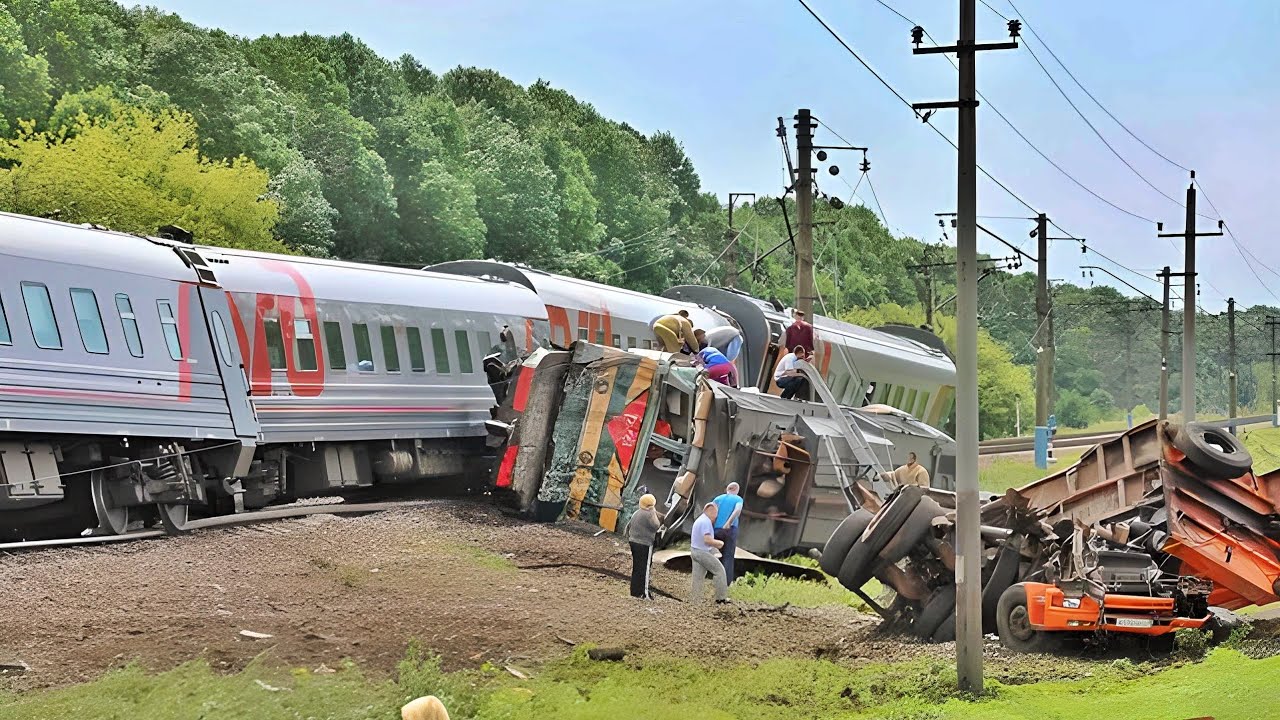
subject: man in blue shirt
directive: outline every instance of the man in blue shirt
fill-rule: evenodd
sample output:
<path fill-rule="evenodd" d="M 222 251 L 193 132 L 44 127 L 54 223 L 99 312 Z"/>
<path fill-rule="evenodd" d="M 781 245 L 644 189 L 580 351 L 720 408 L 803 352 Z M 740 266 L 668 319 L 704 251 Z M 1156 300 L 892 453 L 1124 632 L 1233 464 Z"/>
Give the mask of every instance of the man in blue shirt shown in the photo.
<path fill-rule="evenodd" d="M 696 519 L 691 530 L 692 590 L 692 602 L 696 604 L 702 601 L 702 583 L 707 575 L 712 576 L 715 587 L 715 602 L 720 603 L 727 603 L 727 584 L 725 580 L 724 569 L 714 553 L 725 544 L 721 541 L 716 539 L 714 533 L 714 523 L 717 513 L 717 506 L 713 501 L 704 505 L 704 513 Z"/>
<path fill-rule="evenodd" d="M 739 483 L 730 482 L 724 493 L 718 496 L 712 501 L 717 507 L 717 514 L 714 523 L 716 539 L 723 541 L 723 547 L 721 561 L 725 571 L 727 585 L 735 581 L 734 564 L 740 516 L 743 506 L 743 500 L 739 495 Z"/>

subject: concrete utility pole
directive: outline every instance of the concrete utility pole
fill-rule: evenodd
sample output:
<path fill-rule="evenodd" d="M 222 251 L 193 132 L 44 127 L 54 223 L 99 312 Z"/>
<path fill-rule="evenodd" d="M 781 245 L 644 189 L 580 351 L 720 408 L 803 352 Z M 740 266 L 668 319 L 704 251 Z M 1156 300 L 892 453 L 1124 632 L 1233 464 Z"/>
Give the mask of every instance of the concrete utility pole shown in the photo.
<path fill-rule="evenodd" d="M 1040 213 L 1037 218 L 1036 236 L 1037 240 L 1037 266 L 1036 311 L 1037 315 L 1036 362 L 1035 431 L 1038 447 L 1042 438 L 1046 449 L 1049 437 L 1048 418 L 1052 411 L 1054 388 L 1054 369 L 1055 359 L 1054 334 L 1047 265 L 1049 244 L 1047 215 Z M 1036 464 L 1042 469 L 1047 468 L 1047 451 L 1044 455 L 1045 464 Z M 1036 452 L 1038 462 L 1042 453 Z"/>
<path fill-rule="evenodd" d="M 1235 298 L 1228 298 L 1229 365 L 1228 384 L 1229 408 L 1229 419 L 1237 418 L 1237 380 L 1236 357 L 1235 326 Z M 1236 428 L 1233 424 L 1229 430 L 1235 435 Z"/>
<path fill-rule="evenodd" d="M 1195 379 L 1195 316 L 1197 304 L 1196 299 L 1196 262 L 1195 242 L 1197 237 L 1212 236 L 1221 236 L 1224 232 L 1197 233 L 1195 228 L 1196 206 L 1195 172 L 1191 171 L 1191 183 L 1187 189 L 1185 228 L 1181 233 L 1159 233 L 1159 237 L 1182 237 L 1184 241 L 1184 260 L 1183 325 L 1182 407 L 1184 423 L 1194 421 L 1196 416 Z M 1162 228 L 1162 224 L 1158 224 L 1158 229 Z"/>
<path fill-rule="evenodd" d="M 795 125 L 797 148 L 797 174 L 794 182 L 796 193 L 798 231 L 795 240 L 796 298 L 795 307 L 804 312 L 807 319 L 811 322 L 813 317 L 812 306 L 815 299 L 813 266 L 814 262 L 812 233 L 813 227 L 813 135 L 816 125 L 808 108 L 800 108 L 795 118 Z"/>
<path fill-rule="evenodd" d="M 1270 329 L 1270 342 L 1271 350 L 1268 354 L 1271 361 L 1271 373 L 1272 377 L 1271 390 L 1271 403 L 1273 411 L 1273 426 L 1280 426 L 1280 397 L 1277 393 L 1277 327 L 1280 323 L 1280 317 L 1267 315 L 1266 322 Z"/>
<path fill-rule="evenodd" d="M 959 36 L 956 46 L 920 47 L 924 31 L 919 25 L 912 30 L 913 54 L 955 53 L 958 58 L 958 100 L 913 104 L 915 111 L 925 110 L 924 121 L 938 108 L 958 109 L 957 216 L 957 383 L 956 424 L 957 432 L 956 499 L 957 510 L 955 578 L 957 587 L 956 610 L 957 666 L 959 687 L 975 694 L 983 692 L 982 648 L 981 569 L 978 500 L 978 454 L 979 424 L 977 356 L 977 216 L 976 51 L 1018 48 L 1017 42 L 976 44 L 976 10 L 977 0 L 959 0 Z M 1009 21 L 1010 36 L 1016 38 L 1020 29 L 1020 21 Z"/>
<path fill-rule="evenodd" d="M 729 193 L 728 214 L 728 228 L 726 232 L 727 248 L 725 254 L 725 263 L 724 286 L 728 288 L 735 288 L 739 272 L 738 267 L 738 255 L 737 240 L 738 234 L 733 223 L 733 213 L 736 201 L 740 198 L 747 197 L 755 199 L 755 193 Z"/>
<path fill-rule="evenodd" d="M 1170 282 L 1171 274 L 1169 266 L 1165 266 L 1157 276 L 1163 280 L 1163 294 L 1162 311 L 1160 331 L 1161 335 L 1161 360 L 1159 390 L 1159 410 L 1158 417 L 1160 421 L 1166 420 L 1168 416 L 1169 365 L 1168 360 L 1169 349 L 1170 297 Z"/>

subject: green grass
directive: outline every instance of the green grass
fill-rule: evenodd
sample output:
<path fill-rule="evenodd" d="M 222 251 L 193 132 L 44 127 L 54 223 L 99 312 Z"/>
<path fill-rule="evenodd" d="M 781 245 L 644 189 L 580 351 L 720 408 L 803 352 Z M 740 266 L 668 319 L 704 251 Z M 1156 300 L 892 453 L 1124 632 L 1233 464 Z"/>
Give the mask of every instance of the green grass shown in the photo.
<path fill-rule="evenodd" d="M 1270 472 L 1280 467 L 1280 429 L 1267 426 L 1252 426 L 1253 429 L 1244 429 L 1241 434 L 1242 439 L 1253 457 L 1253 466 L 1255 473 L 1261 474 Z"/>
<path fill-rule="evenodd" d="M 1048 470 L 1041 470 L 1035 467 L 1034 459 L 1023 459 L 997 458 L 988 466 L 979 470 L 979 489 L 1001 494 L 1010 488 L 1016 488 L 1067 467 L 1076 462 L 1087 448 L 1072 448 L 1055 451 L 1056 463 L 1052 464 Z"/>
<path fill-rule="evenodd" d="M 96 682 L 63 689 L 0 698 L 0 720 L 125 720 L 263 720 L 396 718 L 403 702 L 426 693 L 440 696 L 456 720 L 595 720 L 682 720 L 686 718 L 758 720 L 786 717 L 800 720 L 882 718 L 921 720 L 1007 718 L 1013 720 L 1180 720 L 1205 715 L 1220 720 L 1254 720 L 1273 710 L 1280 657 L 1254 661 L 1227 647 L 1213 651 L 1204 661 L 1164 670 L 1126 660 L 1092 663 L 1031 656 L 988 664 L 988 694 L 978 702 L 967 701 L 957 690 L 953 663 L 928 659 L 853 667 L 811 659 L 779 659 L 748 665 L 653 657 L 626 663 L 592 663 L 579 647 L 571 657 L 535 669 L 531 680 L 517 680 L 494 666 L 461 673 L 442 673 L 437 661 L 412 651 L 394 680 L 373 680 L 349 665 L 332 674 L 273 670 L 256 664 L 236 675 L 219 675 L 197 662 L 157 675 L 133 667 L 111 673 Z"/>
<path fill-rule="evenodd" d="M 757 602 L 772 605 L 790 604 L 795 607 L 812 608 L 827 606 L 850 606 L 869 613 L 871 609 L 857 596 L 840 585 L 835 579 L 828 577 L 823 582 L 753 573 L 737 579 L 730 588 L 730 599 L 743 602 Z M 872 579 L 863 588 L 864 592 L 874 600 L 883 592 L 883 588 L 878 581 Z"/>

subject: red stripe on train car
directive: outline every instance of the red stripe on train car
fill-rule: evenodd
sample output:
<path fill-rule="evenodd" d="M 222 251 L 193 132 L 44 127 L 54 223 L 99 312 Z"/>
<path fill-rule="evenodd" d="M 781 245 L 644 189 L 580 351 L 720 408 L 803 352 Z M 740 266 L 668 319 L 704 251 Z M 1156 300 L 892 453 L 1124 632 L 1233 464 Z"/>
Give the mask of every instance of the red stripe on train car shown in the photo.
<path fill-rule="evenodd" d="M 513 410 L 522 413 L 526 408 L 531 387 L 533 377 L 535 373 L 535 369 L 531 367 L 520 366 L 513 401 Z"/>
<path fill-rule="evenodd" d="M 415 406 L 348 406 L 344 405 L 322 406 L 305 405 L 293 407 L 258 407 L 256 412 L 293 412 L 297 413 L 314 412 L 396 412 L 400 413 L 417 412 L 440 412 L 467 411 L 463 408 L 445 407 Z"/>
<path fill-rule="evenodd" d="M 511 445 L 507 448 L 500 465 L 495 484 L 497 488 L 509 488 L 513 486 L 513 475 L 514 467 L 518 454 L 518 446 Z"/>
<path fill-rule="evenodd" d="M 113 402 L 129 401 L 140 402 L 162 402 L 175 400 L 174 396 L 139 393 L 134 393 L 123 391 L 92 391 L 70 390 L 47 388 L 38 388 L 23 386 L 0 386 L 0 394 L 22 395 L 37 397 L 52 397 L 101 400 Z"/>

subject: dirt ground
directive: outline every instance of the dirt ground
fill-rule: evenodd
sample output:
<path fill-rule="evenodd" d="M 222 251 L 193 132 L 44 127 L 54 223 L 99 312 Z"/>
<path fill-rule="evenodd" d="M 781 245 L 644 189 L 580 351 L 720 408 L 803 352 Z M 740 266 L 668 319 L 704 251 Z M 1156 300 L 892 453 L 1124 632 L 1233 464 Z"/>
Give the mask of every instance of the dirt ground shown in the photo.
<path fill-rule="evenodd" d="M 159 671 L 202 656 L 216 668 L 237 670 L 258 656 L 289 666 L 333 666 L 349 657 L 376 672 L 392 670 L 412 638 L 443 657 L 447 667 L 533 663 L 568 653 L 572 642 L 625 647 L 635 654 L 658 653 L 748 661 L 781 655 L 893 660 L 922 654 L 943 655 L 948 647 L 915 644 L 876 634 L 877 619 L 846 607 L 768 611 L 762 606 L 696 606 L 666 597 L 649 604 L 629 598 L 625 580 L 579 566 L 520 569 L 563 562 L 626 573 L 630 563 L 626 543 L 564 527 L 522 523 L 479 501 L 439 501 L 428 506 L 360 517 L 322 515 L 244 527 L 200 531 L 187 536 L 109 546 L 69 548 L 0 556 L 0 663 L 20 661 L 32 669 L 0 678 L 0 688 L 22 690 L 81 682 L 134 660 Z M 656 568 L 654 587 L 685 599 L 690 577 Z M 263 640 L 241 636 L 243 630 L 271 635 Z"/>

